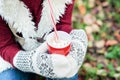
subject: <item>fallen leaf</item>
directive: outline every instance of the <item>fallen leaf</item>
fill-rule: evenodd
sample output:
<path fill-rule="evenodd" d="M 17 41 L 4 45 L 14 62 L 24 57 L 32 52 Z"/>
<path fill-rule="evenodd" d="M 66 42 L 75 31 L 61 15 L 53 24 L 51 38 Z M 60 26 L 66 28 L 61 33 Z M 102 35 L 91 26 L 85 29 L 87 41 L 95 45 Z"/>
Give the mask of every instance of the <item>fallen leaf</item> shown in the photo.
<path fill-rule="evenodd" d="M 110 46 L 118 44 L 118 41 L 116 40 L 107 40 L 105 44 L 105 46 Z"/>
<path fill-rule="evenodd" d="M 109 6 L 109 3 L 106 1 L 102 3 L 103 8 L 104 7 Z"/>
<path fill-rule="evenodd" d="M 107 76 L 107 72 L 103 69 L 99 69 L 101 70 L 97 70 L 97 75 L 104 76 L 104 77 Z"/>
<path fill-rule="evenodd" d="M 116 79 L 120 77 L 120 73 L 116 73 L 112 76 L 115 77 Z"/>
<path fill-rule="evenodd" d="M 90 14 L 86 14 L 83 18 L 84 23 L 88 25 L 94 24 L 94 23 L 96 20 L 96 18 L 92 15 L 89 13 Z"/>
<path fill-rule="evenodd" d="M 120 40 L 120 30 L 117 30 L 114 34 L 114 35 L 119 42 Z"/>
<path fill-rule="evenodd" d="M 119 73 L 120 71 L 120 67 L 119 65 L 116 69 Z"/>
<path fill-rule="evenodd" d="M 106 39 L 107 35 L 107 33 L 106 32 L 102 32 L 100 35 L 102 39 Z"/>
<path fill-rule="evenodd" d="M 99 49 L 98 48 L 97 53 L 100 54 L 104 55 L 106 52 L 106 51 L 105 47 Z"/>
<path fill-rule="evenodd" d="M 92 8 L 95 6 L 95 0 L 89 0 L 88 4 L 89 2 L 89 7 Z"/>
<path fill-rule="evenodd" d="M 99 40 L 101 41 L 96 41 L 95 44 L 96 47 L 99 48 L 103 48 L 105 44 L 105 41 L 103 40 Z"/>
<path fill-rule="evenodd" d="M 85 15 L 86 11 L 86 8 L 84 4 L 80 5 L 82 4 L 78 5 L 78 8 L 81 15 Z"/>
<path fill-rule="evenodd" d="M 93 32 L 99 32 L 100 30 L 99 26 L 97 24 L 93 24 L 91 25 L 92 27 Z"/>
<path fill-rule="evenodd" d="M 100 26 L 104 25 L 102 24 L 104 23 L 100 20 L 96 20 L 96 23 Z"/>
<path fill-rule="evenodd" d="M 92 34 L 93 30 L 91 26 L 86 26 L 86 28 L 85 29 L 87 34 Z"/>
<path fill-rule="evenodd" d="M 88 44 L 88 48 L 92 48 L 93 46 L 93 41 L 91 41 L 89 40 Z"/>

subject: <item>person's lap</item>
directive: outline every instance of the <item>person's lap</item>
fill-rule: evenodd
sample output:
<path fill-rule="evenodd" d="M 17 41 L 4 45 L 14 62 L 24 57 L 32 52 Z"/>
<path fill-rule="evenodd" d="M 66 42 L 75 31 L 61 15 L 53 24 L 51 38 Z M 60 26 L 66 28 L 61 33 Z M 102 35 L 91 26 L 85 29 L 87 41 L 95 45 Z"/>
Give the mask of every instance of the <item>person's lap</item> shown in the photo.
<path fill-rule="evenodd" d="M 16 69 L 9 69 L 5 71 L 4 70 L 1 74 L 0 72 L 0 80 L 35 80 L 35 76 L 34 78 L 35 74 L 22 72 Z M 48 78 L 45 80 L 78 80 L 78 76 L 76 73 L 76 75 L 70 78 L 56 79 L 52 79 Z"/>

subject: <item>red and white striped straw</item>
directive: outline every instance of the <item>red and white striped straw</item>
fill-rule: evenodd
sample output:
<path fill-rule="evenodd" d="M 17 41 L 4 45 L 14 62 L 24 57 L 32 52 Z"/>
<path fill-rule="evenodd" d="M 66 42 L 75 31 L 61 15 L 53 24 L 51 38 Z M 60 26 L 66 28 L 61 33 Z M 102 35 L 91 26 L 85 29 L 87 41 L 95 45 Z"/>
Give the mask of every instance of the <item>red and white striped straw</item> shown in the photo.
<path fill-rule="evenodd" d="M 54 30 L 55 34 L 56 41 L 60 40 L 59 39 L 59 35 L 58 37 L 56 26 L 55 19 L 53 13 L 54 15 L 53 10 L 53 9 L 51 5 L 50 0 L 48 0 L 48 1 L 50 8 L 50 12 L 52 20 Z"/>

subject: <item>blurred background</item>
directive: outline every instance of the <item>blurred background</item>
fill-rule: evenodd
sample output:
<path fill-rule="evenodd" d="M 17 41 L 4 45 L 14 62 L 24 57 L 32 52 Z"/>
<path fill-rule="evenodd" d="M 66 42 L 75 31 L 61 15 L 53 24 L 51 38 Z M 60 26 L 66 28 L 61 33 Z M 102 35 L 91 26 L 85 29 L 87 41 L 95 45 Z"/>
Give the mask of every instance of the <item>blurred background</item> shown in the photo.
<path fill-rule="evenodd" d="M 72 20 L 73 20 L 73 27 L 77 29 L 84 29 L 86 32 L 88 36 L 89 41 L 88 46 L 87 54 L 85 58 L 84 62 L 79 72 L 79 80 L 120 80 L 120 43 L 120 0 L 76 0 L 74 8 Z"/>

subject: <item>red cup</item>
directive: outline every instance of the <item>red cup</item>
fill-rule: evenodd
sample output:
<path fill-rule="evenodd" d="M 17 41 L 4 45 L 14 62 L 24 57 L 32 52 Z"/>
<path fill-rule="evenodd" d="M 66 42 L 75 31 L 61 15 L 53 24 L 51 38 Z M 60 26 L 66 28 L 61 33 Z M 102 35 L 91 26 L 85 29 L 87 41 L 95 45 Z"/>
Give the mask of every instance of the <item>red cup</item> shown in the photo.
<path fill-rule="evenodd" d="M 48 51 L 52 54 L 61 54 L 66 56 L 69 52 L 70 51 L 71 43 L 71 36 L 67 33 L 63 31 L 57 31 L 59 38 L 59 40 L 58 41 L 54 40 L 57 39 L 55 37 L 55 33 L 53 32 L 48 35 L 46 39 L 48 47 Z"/>

